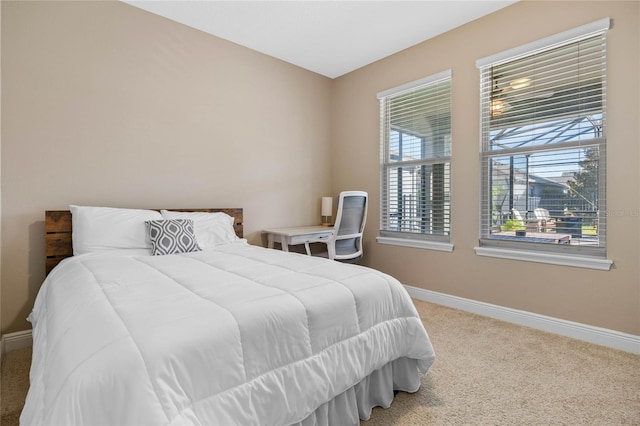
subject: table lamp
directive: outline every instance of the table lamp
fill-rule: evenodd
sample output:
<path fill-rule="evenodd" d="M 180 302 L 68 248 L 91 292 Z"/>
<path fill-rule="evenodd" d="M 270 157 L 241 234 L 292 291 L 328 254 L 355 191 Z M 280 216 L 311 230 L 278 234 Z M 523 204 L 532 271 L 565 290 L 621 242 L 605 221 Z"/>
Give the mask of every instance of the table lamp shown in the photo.
<path fill-rule="evenodd" d="M 331 226 L 332 207 L 333 197 L 322 197 L 321 211 L 322 221 L 321 226 Z"/>

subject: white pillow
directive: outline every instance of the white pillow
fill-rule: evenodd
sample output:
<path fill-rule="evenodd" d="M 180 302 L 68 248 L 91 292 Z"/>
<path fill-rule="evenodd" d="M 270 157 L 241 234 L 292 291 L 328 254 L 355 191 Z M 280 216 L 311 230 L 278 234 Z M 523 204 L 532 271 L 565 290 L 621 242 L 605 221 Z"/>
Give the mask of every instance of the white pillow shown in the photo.
<path fill-rule="evenodd" d="M 203 212 L 185 212 L 161 210 L 163 219 L 189 219 L 193 220 L 195 233 L 198 244 L 202 250 L 229 243 L 239 240 L 233 228 L 234 218 L 222 212 L 211 213 Z"/>
<path fill-rule="evenodd" d="M 158 212 L 153 210 L 129 209 L 102 207 L 94 207 L 69 205 L 72 215 L 72 238 L 74 255 L 99 251 L 123 249 L 151 249 L 151 243 L 146 230 L 145 221 L 152 220 L 162 220 L 162 215 Z"/>

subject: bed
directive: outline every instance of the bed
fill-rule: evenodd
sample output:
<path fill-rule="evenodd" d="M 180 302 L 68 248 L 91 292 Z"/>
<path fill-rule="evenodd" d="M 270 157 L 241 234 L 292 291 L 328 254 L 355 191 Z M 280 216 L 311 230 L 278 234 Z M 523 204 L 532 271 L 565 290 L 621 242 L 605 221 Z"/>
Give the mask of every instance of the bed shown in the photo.
<path fill-rule="evenodd" d="M 20 424 L 201 425 L 354 425 L 369 418 L 373 406 L 390 406 L 395 391 L 415 392 L 434 359 L 433 347 L 411 300 L 399 281 L 374 269 L 250 245 L 242 237 L 242 209 L 197 209 L 174 211 L 71 206 L 71 211 L 47 211 L 45 215 L 47 274 L 30 315 L 34 339 L 29 391 Z"/>

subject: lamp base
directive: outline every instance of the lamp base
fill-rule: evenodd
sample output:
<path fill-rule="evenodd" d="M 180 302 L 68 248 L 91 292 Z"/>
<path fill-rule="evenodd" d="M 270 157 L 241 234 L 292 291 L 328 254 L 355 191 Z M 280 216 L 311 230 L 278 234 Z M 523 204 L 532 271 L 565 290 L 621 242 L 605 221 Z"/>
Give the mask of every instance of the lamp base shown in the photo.
<path fill-rule="evenodd" d="M 330 223 L 327 223 L 323 222 L 322 224 L 321 222 L 321 226 L 327 227 L 334 226 Z"/>

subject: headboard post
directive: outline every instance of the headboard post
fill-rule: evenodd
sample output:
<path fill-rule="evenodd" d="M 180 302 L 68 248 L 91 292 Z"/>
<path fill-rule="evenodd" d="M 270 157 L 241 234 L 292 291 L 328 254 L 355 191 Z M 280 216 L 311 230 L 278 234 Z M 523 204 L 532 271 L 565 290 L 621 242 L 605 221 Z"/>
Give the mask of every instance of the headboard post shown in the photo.
<path fill-rule="evenodd" d="M 72 216 L 70 210 L 47 210 L 45 213 L 45 267 L 47 275 L 59 262 L 68 257 L 73 256 L 72 235 Z M 234 229 L 236 234 L 239 238 L 243 238 L 243 208 L 215 208 L 213 209 L 165 209 L 188 212 L 223 212 L 234 218 Z"/>

